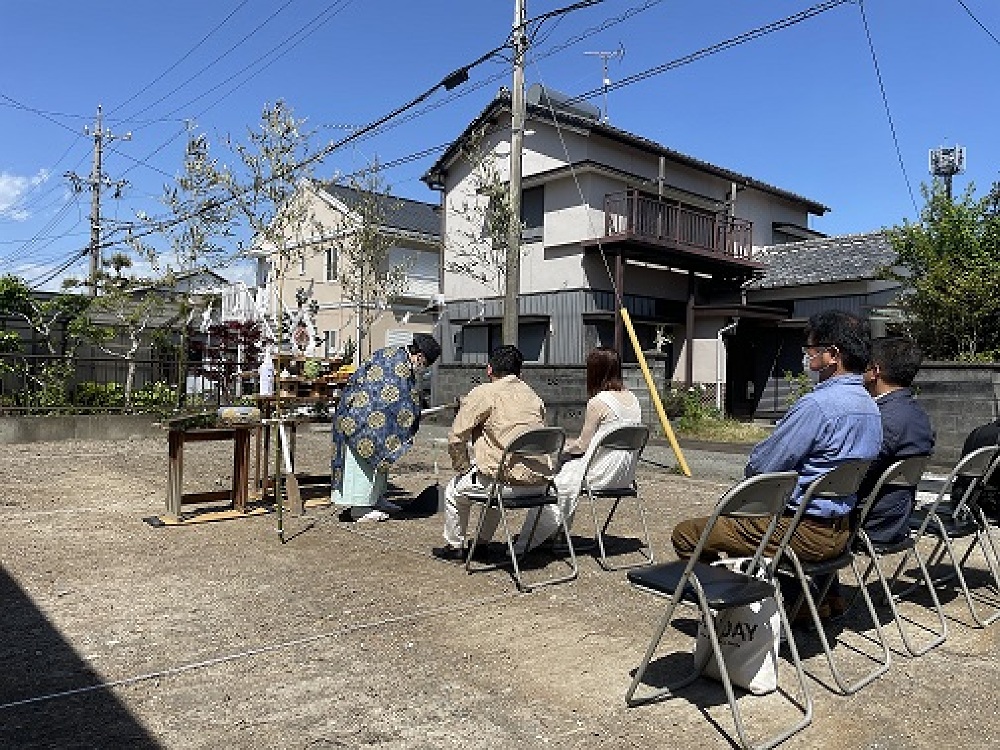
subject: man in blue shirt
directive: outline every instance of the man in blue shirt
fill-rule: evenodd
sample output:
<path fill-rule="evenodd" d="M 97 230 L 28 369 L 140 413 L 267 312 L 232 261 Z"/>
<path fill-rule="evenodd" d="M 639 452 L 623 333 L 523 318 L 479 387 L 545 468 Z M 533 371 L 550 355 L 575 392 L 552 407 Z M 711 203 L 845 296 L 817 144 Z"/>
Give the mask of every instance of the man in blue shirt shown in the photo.
<path fill-rule="evenodd" d="M 862 375 L 871 355 L 871 331 L 867 321 L 846 312 L 831 310 L 812 315 L 807 325 L 803 364 L 818 375 L 819 382 L 811 391 L 797 400 L 776 426 L 773 434 L 752 449 L 745 471 L 746 476 L 775 471 L 798 471 L 799 480 L 768 549 L 770 553 L 784 534 L 806 488 L 812 481 L 849 459 L 874 459 L 878 453 L 883 433 L 878 408 L 864 387 Z M 812 499 L 789 545 L 802 560 L 815 561 L 832 558 L 843 550 L 849 535 L 849 515 L 857 500 L 855 494 L 847 497 Z M 701 559 L 707 563 L 719 558 L 721 552 L 731 556 L 751 556 L 768 529 L 766 519 L 719 517 L 708 539 Z M 709 520 L 704 517 L 681 521 L 672 532 L 672 543 L 680 559 L 690 558 Z"/>

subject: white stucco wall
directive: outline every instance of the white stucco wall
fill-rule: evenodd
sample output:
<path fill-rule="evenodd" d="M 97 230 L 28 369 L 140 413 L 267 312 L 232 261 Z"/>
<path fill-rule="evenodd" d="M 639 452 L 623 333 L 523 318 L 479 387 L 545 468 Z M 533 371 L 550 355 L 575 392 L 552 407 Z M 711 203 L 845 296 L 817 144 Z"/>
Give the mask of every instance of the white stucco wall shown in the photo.
<path fill-rule="evenodd" d="M 742 218 L 746 218 L 753 222 L 752 244 L 755 248 L 774 244 L 772 227 L 774 222 L 795 224 L 804 227 L 808 226 L 809 214 L 805 210 L 798 208 L 790 202 L 754 189 L 738 190 L 736 204 L 736 215 Z"/>
<path fill-rule="evenodd" d="M 717 361 L 718 331 L 729 322 L 729 318 L 717 317 L 700 317 L 696 319 L 693 340 L 694 362 L 693 371 L 693 382 L 714 385 L 718 374 L 724 384 L 726 379 L 726 356 L 723 348 L 721 370 L 717 370 Z M 674 348 L 678 354 L 673 377 L 674 381 L 683 381 L 686 376 L 688 351 L 686 339 L 686 328 L 679 326 L 675 329 Z"/>
<path fill-rule="evenodd" d="M 603 265 L 583 258 L 579 243 L 605 235 L 605 197 L 637 185 L 603 174 L 585 171 L 553 179 L 544 184 L 544 242 L 524 244 L 521 255 L 521 290 L 526 293 L 587 286 L 610 287 Z M 653 193 L 659 170 L 659 158 L 634 148 L 565 128 L 558 130 L 548 124 L 531 120 L 526 125 L 522 166 L 523 178 L 531 185 L 531 176 L 565 167 L 567 163 L 585 161 L 606 164 L 649 181 L 645 188 Z M 448 167 L 445 207 L 445 252 L 447 260 L 451 248 L 471 245 L 480 234 L 482 214 L 472 207 L 485 205 L 486 199 L 475 194 L 471 165 L 461 157 Z M 772 242 L 772 222 L 788 222 L 806 226 L 809 213 L 790 202 L 754 189 L 739 190 L 734 215 L 754 222 L 753 241 L 757 247 Z M 731 185 L 727 180 L 669 160 L 665 162 L 665 185 L 721 203 L 729 197 Z M 493 125 L 483 144 L 482 153 L 492 153 L 500 180 L 508 180 L 510 144 L 509 117 Z M 502 290 L 445 269 L 443 291 L 449 300 L 499 296 Z M 630 290 L 643 294 L 659 294 L 666 288 L 672 299 L 675 295 L 673 275 L 665 276 L 652 271 L 647 274 L 630 273 Z M 638 277 L 638 287 L 631 287 Z"/>

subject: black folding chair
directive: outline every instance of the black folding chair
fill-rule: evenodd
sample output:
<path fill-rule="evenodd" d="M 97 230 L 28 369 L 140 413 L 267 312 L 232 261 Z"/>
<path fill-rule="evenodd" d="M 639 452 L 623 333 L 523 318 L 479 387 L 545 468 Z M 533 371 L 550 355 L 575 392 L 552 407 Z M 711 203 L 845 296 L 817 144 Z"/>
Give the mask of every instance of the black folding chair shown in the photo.
<path fill-rule="evenodd" d="M 858 529 L 854 528 L 843 551 L 835 557 L 818 561 L 802 561 L 790 545 L 779 569 L 794 575 L 800 589 L 799 597 L 791 610 L 791 617 L 795 617 L 804 602 L 806 605 L 836 686 L 826 686 L 843 695 L 851 695 L 889 670 L 891 661 L 890 650 L 881 628 L 881 624 L 873 602 L 862 582 L 862 577 L 852 548 Z M 822 601 L 832 582 L 835 573 L 848 568 L 852 571 L 868 610 L 881 653 L 880 657 L 868 655 L 876 663 L 871 670 L 852 682 L 845 678 L 835 662 L 830 641 L 817 607 L 817 600 Z M 856 494 L 872 461 L 855 459 L 840 464 L 811 483 L 802 497 L 800 506 L 806 506 L 815 498 L 837 498 Z M 815 598 L 811 591 L 813 579 L 824 582 Z M 793 525 L 786 533 L 790 535 L 797 531 Z"/>
<path fill-rule="evenodd" d="M 608 451 L 626 451 L 633 454 L 632 459 L 636 464 L 649 438 L 649 429 L 644 425 L 625 425 L 608 430 L 588 451 L 589 456 L 581 487 L 581 496 L 586 496 L 589 501 L 599 553 L 599 564 L 608 571 L 654 563 L 654 556 L 646 519 L 644 504 L 634 477 L 628 486 L 620 487 L 598 485 L 589 478 L 590 470 L 594 463 Z M 644 559 L 639 562 L 614 568 L 608 563 L 604 537 L 622 501 L 627 498 L 634 499 L 642 529 L 644 546 L 638 551 Z M 598 522 L 598 500 L 614 499 L 603 525 Z"/>
<path fill-rule="evenodd" d="M 870 561 L 862 577 L 862 587 L 866 587 L 874 570 L 883 593 L 883 599 L 888 604 L 905 648 L 913 656 L 920 656 L 944 642 L 947 636 L 947 626 L 942 607 L 925 563 L 916 546 L 916 538 L 909 531 L 905 538 L 892 542 L 873 542 L 864 526 L 882 490 L 893 488 L 907 488 L 916 489 L 928 460 L 928 456 L 915 456 L 898 460 L 886 468 L 864 504 L 859 515 L 860 523 L 853 547 L 855 553 L 866 556 Z M 882 561 L 885 556 L 911 552 L 915 555 L 923 582 L 927 587 L 939 625 L 939 631 L 920 625 L 922 629 L 931 633 L 934 637 L 921 647 L 914 645 L 907 633 L 897 603 L 898 596 L 894 595 L 882 569 Z"/>
<path fill-rule="evenodd" d="M 809 695 L 803 670 L 778 588 L 773 577 L 772 563 L 781 559 L 788 542 L 787 535 L 778 545 L 771 561 L 763 556 L 798 479 L 794 471 L 758 475 L 742 481 L 730 488 L 720 499 L 709 520 L 689 561 L 676 561 L 630 570 L 627 575 L 629 582 L 640 590 L 670 599 L 626 694 L 626 704 L 631 707 L 673 696 L 676 691 L 694 682 L 700 673 L 692 658 L 691 672 L 678 681 L 640 697 L 636 696 L 637 689 L 647 672 L 650 662 L 674 616 L 678 604 L 683 601 L 697 606 L 705 625 L 733 717 L 740 744 L 744 748 L 771 748 L 807 726 L 812 719 L 812 701 Z M 799 685 L 799 701 L 788 700 L 803 714 L 796 723 L 757 745 L 752 744 L 746 731 L 714 623 L 714 613 L 756 602 L 762 602 L 772 597 L 776 598 L 784 636 L 788 644 Z M 723 566 L 706 564 L 698 561 L 714 526 L 721 517 L 769 519 L 767 530 L 744 573 Z"/>
<path fill-rule="evenodd" d="M 951 572 L 942 578 L 933 580 L 935 584 L 957 579 L 976 626 L 985 627 L 1000 618 L 1000 602 L 994 602 L 995 610 L 984 618 L 978 612 L 963 570 L 973 552 L 979 548 L 985 558 L 989 572 L 994 596 L 1000 600 L 1000 562 L 987 519 L 977 500 L 982 488 L 1000 468 L 1000 446 L 987 446 L 968 454 L 958 461 L 935 500 L 929 507 L 916 509 L 910 519 L 910 524 L 917 542 L 925 536 L 935 539 L 935 546 L 927 559 L 927 568 L 942 564 L 947 553 L 952 567 Z M 965 490 L 957 501 L 949 496 L 951 488 L 959 476 L 969 481 Z M 917 556 L 915 545 L 900 562 L 891 580 L 894 585 L 912 553 Z M 960 559 L 957 555 L 954 542 L 960 539 L 969 539 L 968 546 Z M 907 594 L 919 586 L 919 581 L 902 593 Z"/>
<path fill-rule="evenodd" d="M 466 493 L 475 505 L 482 506 L 475 531 L 472 536 L 466 561 L 466 570 L 471 573 L 479 570 L 496 569 L 497 565 L 473 566 L 480 531 L 489 510 L 496 509 L 500 516 L 500 523 L 506 542 L 516 584 L 519 591 L 527 592 L 535 588 L 576 579 L 578 573 L 578 566 L 566 518 L 561 518 L 561 527 L 566 539 L 570 570 L 568 574 L 556 576 L 529 584 L 525 583 L 515 548 L 508 518 L 509 511 L 528 510 L 558 503 L 557 491 L 551 479 L 544 485 L 537 487 L 527 487 L 511 484 L 508 476 L 511 464 L 518 459 L 529 458 L 555 466 L 565 441 L 565 432 L 559 427 L 540 427 L 523 432 L 507 445 L 500 460 L 496 479 L 481 493 Z"/>

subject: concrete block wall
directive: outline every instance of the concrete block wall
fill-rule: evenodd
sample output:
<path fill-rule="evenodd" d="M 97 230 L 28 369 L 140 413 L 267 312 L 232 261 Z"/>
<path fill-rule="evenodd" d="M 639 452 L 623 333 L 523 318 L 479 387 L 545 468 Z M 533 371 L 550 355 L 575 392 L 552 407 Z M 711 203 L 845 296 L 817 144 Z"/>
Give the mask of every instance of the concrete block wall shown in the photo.
<path fill-rule="evenodd" d="M 111 440 L 163 436 L 166 451 L 166 431 L 156 425 L 156 418 L 150 415 L 67 415 L 63 416 L 44 416 L 0 417 L 0 444 L 10 444 L 70 440 Z"/>
<path fill-rule="evenodd" d="M 1000 364 L 925 363 L 924 363 L 914 383 L 915 396 L 928 413 L 936 433 L 936 444 L 934 464 L 942 466 L 952 465 L 960 458 L 962 445 L 966 437 L 975 427 L 996 420 L 1000 414 Z"/>
<path fill-rule="evenodd" d="M 548 424 L 563 426 L 569 435 L 575 436 L 582 426 L 587 402 L 586 389 L 586 371 L 583 365 L 536 365 L 526 364 L 522 372 L 522 379 L 530 385 L 545 403 Z M 462 396 L 475 386 L 487 380 L 485 366 L 481 364 L 444 363 L 437 366 L 433 385 L 433 404 L 449 403 Z M 658 424 L 658 419 L 642 373 L 638 365 L 626 365 L 623 374 L 626 387 L 636 393 L 642 408 L 644 422 L 651 425 Z M 648 364 L 655 384 L 662 391 L 667 381 L 666 364 L 665 360 L 650 360 Z"/>

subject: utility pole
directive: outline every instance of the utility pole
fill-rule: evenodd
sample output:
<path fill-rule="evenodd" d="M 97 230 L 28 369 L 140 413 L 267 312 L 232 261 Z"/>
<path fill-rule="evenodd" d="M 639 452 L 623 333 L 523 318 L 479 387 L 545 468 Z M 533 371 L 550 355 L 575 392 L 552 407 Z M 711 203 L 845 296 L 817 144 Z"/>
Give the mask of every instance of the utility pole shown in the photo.
<path fill-rule="evenodd" d="M 515 0 L 515 9 L 512 40 L 513 48 L 513 81 L 511 99 L 511 114 L 512 122 L 510 164 L 510 218 L 505 283 L 504 313 L 502 327 L 503 344 L 518 345 L 518 305 L 520 274 L 522 156 L 525 114 L 524 70 L 525 54 L 527 42 L 524 26 L 526 10 L 525 5 L 526 0 Z"/>
<path fill-rule="evenodd" d="M 128 184 L 128 180 L 120 180 L 113 183 L 102 171 L 102 156 L 103 144 L 117 139 L 131 140 L 131 133 L 126 133 L 122 136 L 117 136 L 102 127 L 102 107 L 98 105 L 95 127 L 92 132 L 88 126 L 84 130 L 85 134 L 92 136 L 94 140 L 94 153 L 91 173 L 89 179 L 84 179 L 72 172 L 68 172 L 64 175 L 71 181 L 74 191 L 79 193 L 88 188 L 92 193 L 91 216 L 91 237 L 89 249 L 90 261 L 90 272 L 89 276 L 90 296 L 96 296 L 98 275 L 101 265 L 101 193 L 102 187 L 114 188 L 114 197 L 119 198 L 124 187 Z"/>

